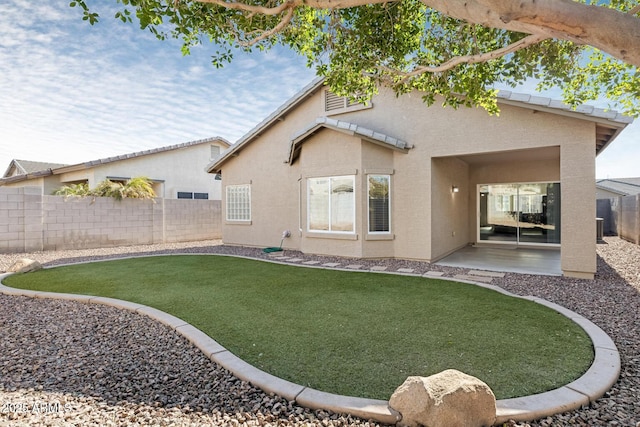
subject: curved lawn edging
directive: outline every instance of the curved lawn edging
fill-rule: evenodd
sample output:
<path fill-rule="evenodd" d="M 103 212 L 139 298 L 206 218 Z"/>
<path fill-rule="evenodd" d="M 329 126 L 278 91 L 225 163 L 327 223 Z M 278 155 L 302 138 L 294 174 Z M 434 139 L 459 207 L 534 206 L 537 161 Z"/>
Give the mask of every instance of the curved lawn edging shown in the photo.
<path fill-rule="evenodd" d="M 389 407 L 388 401 L 338 395 L 317 390 L 290 382 L 274 376 L 247 363 L 229 351 L 203 332 L 177 317 L 149 306 L 113 298 L 17 289 L 5 286 L 1 281 L 13 273 L 0 274 L 0 293 L 7 295 L 67 300 L 111 306 L 143 314 L 169 327 L 192 343 L 210 359 L 235 375 L 268 393 L 273 393 L 307 408 L 330 410 L 337 413 L 345 413 L 387 424 L 395 424 L 402 418 L 398 412 Z M 498 286 L 464 280 L 439 277 L 439 279 L 471 284 L 493 290 L 512 297 L 524 299 L 547 306 L 575 322 L 589 335 L 594 348 L 594 360 L 587 372 L 576 380 L 562 387 L 539 394 L 496 401 L 497 413 L 496 425 L 509 421 L 529 421 L 576 409 L 598 399 L 612 387 L 619 377 L 621 368 L 619 352 L 613 341 L 601 328 L 582 316 L 557 304 L 532 296 L 519 296 L 506 291 Z M 273 260 L 262 261 L 288 265 L 292 264 Z M 302 267 L 323 268 L 327 267 L 293 264 Z M 379 274 L 395 274 L 383 271 Z M 241 256 L 237 258 L 256 259 Z"/>

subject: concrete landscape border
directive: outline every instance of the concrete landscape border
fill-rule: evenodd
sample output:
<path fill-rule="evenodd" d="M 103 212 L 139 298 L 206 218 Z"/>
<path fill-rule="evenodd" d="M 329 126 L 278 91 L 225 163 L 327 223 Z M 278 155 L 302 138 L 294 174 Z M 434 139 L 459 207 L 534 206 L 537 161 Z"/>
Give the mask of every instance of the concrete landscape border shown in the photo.
<path fill-rule="evenodd" d="M 387 424 L 395 424 L 401 419 L 401 415 L 389 407 L 388 401 L 337 395 L 302 386 L 274 376 L 249 364 L 233 354 L 203 332 L 179 318 L 152 307 L 113 298 L 16 289 L 5 286 L 1 281 L 12 273 L 0 274 L 0 293 L 7 295 L 67 300 L 111 306 L 136 312 L 147 316 L 167 326 L 195 345 L 206 357 L 233 373 L 237 377 L 250 383 L 266 392 L 275 394 L 308 408 L 330 410 L 337 413 L 345 413 Z M 528 300 L 548 307 L 569 318 L 585 330 L 593 344 L 595 355 L 590 368 L 578 379 L 562 387 L 539 394 L 497 401 L 497 425 L 509 421 L 529 421 L 576 409 L 589 404 L 604 395 L 615 383 L 620 375 L 621 365 L 619 353 L 613 341 L 601 328 L 582 316 L 557 304 L 532 296 L 519 296 L 506 291 L 497 286 L 465 280 L 441 277 L 437 279 L 467 283 L 486 288 L 514 297 Z M 293 264 L 272 260 L 235 256 L 235 257 L 288 265 Z M 306 268 L 331 268 L 326 266 L 294 264 Z M 194 255 L 186 253 L 166 255 L 145 255 L 152 256 Z M 378 274 L 396 274 L 392 272 L 367 271 Z M 216 256 L 233 256 L 220 254 L 209 254 Z M 407 276 L 411 273 L 400 273 Z M 345 269 L 337 270 L 354 271 Z"/>

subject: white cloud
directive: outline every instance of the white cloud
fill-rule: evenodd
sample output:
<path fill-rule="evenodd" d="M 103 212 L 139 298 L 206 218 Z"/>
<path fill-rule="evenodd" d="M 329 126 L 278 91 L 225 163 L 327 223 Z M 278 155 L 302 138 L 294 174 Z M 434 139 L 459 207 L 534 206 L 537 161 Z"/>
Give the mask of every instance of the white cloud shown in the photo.
<path fill-rule="evenodd" d="M 305 68 L 306 60 L 281 48 L 249 55 L 237 51 L 234 62 L 222 69 L 215 69 L 210 62 L 215 46 L 202 46 L 193 49 L 190 56 L 182 57 L 179 41 L 159 41 L 148 32 L 140 30 L 136 24 L 125 24 L 113 19 L 115 7 L 99 3 L 101 21 L 93 27 L 81 19 L 81 11 L 69 7 L 67 2 L 34 2 L 27 0 L 9 0 L 0 4 L 0 144 L 0 169 L 4 170 L 12 158 L 67 163 L 74 163 L 214 136 L 222 136 L 233 143 L 313 79 L 313 71 Z M 639 154 L 640 129 L 637 124 L 629 127 L 598 160 L 598 175 L 640 175 L 636 165 Z M 530 93 L 535 88 L 530 84 L 515 90 Z M 608 170 L 602 166 L 610 163 L 616 165 Z M 545 96 L 560 97 L 552 93 Z"/>
<path fill-rule="evenodd" d="M 0 46 L 0 129 L 0 168 L 6 167 L 12 158 L 72 163 L 213 136 L 220 136 L 235 141 L 314 77 L 301 63 L 278 52 L 269 53 L 269 57 L 282 56 L 282 62 L 297 70 L 297 78 L 284 83 L 273 77 L 277 72 L 261 63 L 267 55 L 238 57 L 238 62 L 216 71 L 210 63 L 210 55 L 215 49 L 208 46 L 193 50 L 192 56 L 182 57 L 177 41 L 160 42 L 147 32 L 140 31 L 136 25 L 125 25 L 112 19 L 113 10 L 101 11 L 102 21 L 93 27 L 81 20 L 79 11 L 68 7 L 66 3 L 44 5 L 16 0 L 0 7 L 0 38 L 11 41 Z"/>

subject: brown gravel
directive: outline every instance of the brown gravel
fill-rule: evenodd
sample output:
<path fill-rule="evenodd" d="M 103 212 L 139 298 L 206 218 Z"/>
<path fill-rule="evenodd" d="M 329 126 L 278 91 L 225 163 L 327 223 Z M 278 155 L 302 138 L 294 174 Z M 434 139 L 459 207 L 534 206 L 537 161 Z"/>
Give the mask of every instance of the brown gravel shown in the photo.
<path fill-rule="evenodd" d="M 0 295 L 0 426 L 149 426 L 259 426 L 263 425 L 304 426 L 354 426 L 377 425 L 353 417 L 305 409 L 275 396 L 270 396 L 235 377 L 203 356 L 195 347 L 169 329 L 139 314 L 104 306 Z M 611 236 L 598 246 L 598 272 L 596 280 L 590 281 L 554 277 L 509 274 L 493 283 L 517 294 L 538 296 L 562 305 L 590 319 L 611 336 L 621 353 L 622 375 L 609 393 L 588 407 L 529 423 L 510 423 L 511 426 L 640 426 L 640 247 Z M 0 254 L 0 271 L 6 270 L 16 259 L 24 257 L 35 259 L 46 265 L 155 253 L 222 253 L 263 258 L 269 257 L 257 249 L 221 246 L 220 241 L 22 254 Z M 441 270 L 449 277 L 467 271 L 402 260 L 371 261 L 357 260 L 362 265 L 387 265 L 389 269 L 412 268 L 419 272 Z M 327 262 L 346 262 L 337 258 L 307 256 L 287 250 L 287 255 Z"/>

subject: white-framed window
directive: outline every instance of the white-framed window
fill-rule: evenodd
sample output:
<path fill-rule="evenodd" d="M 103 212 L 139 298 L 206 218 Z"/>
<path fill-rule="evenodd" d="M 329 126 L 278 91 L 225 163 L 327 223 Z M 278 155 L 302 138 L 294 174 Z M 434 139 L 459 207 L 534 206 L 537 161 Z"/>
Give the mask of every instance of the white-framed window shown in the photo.
<path fill-rule="evenodd" d="M 355 233 L 355 176 L 337 176 L 335 177 L 328 177 L 308 178 L 307 184 L 308 208 L 307 206 L 308 231 L 316 232 Z"/>
<path fill-rule="evenodd" d="M 388 234 L 391 230 L 391 204 L 390 175 L 376 175 L 370 174 L 368 178 L 368 229 L 369 233 L 380 233 Z"/>
<path fill-rule="evenodd" d="M 251 221 L 251 189 L 249 184 L 245 184 L 241 185 L 230 185 L 226 186 L 226 221 Z"/>

